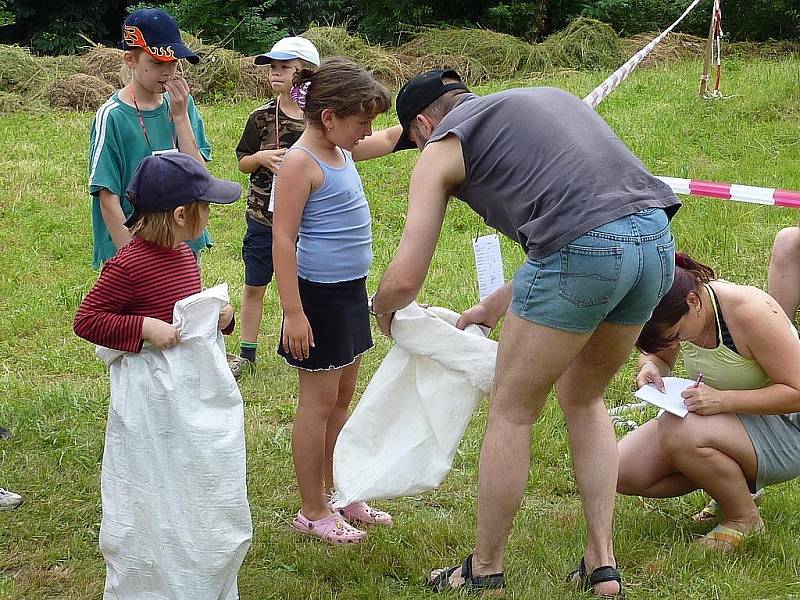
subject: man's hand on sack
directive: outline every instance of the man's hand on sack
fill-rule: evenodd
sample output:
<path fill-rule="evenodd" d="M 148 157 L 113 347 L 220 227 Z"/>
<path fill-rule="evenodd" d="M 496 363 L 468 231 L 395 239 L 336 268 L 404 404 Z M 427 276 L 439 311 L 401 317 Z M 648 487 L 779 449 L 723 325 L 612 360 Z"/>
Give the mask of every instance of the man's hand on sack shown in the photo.
<path fill-rule="evenodd" d="M 176 328 L 171 324 L 151 317 L 145 317 L 143 321 L 142 328 L 141 338 L 147 341 L 160 350 L 165 350 L 176 346 L 180 341 L 180 335 Z"/>
<path fill-rule="evenodd" d="M 456 327 L 463 330 L 468 326 L 472 324 L 479 325 L 493 329 L 502 316 L 504 316 L 507 311 L 512 299 L 512 283 L 508 282 L 474 306 L 464 311 L 457 322 Z"/>
<path fill-rule="evenodd" d="M 497 316 L 490 314 L 491 311 L 483 304 L 478 304 L 463 312 L 456 324 L 456 328 L 463 330 L 470 325 L 480 325 L 492 329 L 496 324 L 499 319 Z"/>
<path fill-rule="evenodd" d="M 390 312 L 390 313 L 374 315 L 376 319 L 377 324 L 382 334 L 390 338 L 391 338 L 391 324 L 394 317 L 395 312 Z"/>

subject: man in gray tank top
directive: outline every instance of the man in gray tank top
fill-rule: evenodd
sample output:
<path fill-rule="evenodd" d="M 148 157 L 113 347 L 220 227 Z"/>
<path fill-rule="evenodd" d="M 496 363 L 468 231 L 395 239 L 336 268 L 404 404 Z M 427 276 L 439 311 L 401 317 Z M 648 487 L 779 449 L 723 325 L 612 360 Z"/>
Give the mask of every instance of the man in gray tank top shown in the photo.
<path fill-rule="evenodd" d="M 400 244 L 370 304 L 383 333 L 389 334 L 393 312 L 413 302 L 425 279 L 443 224 L 446 206 L 451 195 L 463 200 L 490 225 L 521 245 L 528 257 L 508 284 L 462 314 L 457 327 L 477 323 L 492 327 L 505 315 L 480 462 L 476 551 L 459 566 L 431 572 L 428 582 L 437 591 L 465 586 L 474 590 L 504 587 L 503 556 L 512 522 L 522 500 L 529 471 L 531 428 L 554 384 L 568 426 L 577 482 L 586 514 L 588 538 L 584 556 L 570 580 L 597 595 L 624 596 L 612 546 L 611 533 L 618 464 L 615 435 L 601 397 L 609 381 L 629 355 L 641 329 L 672 282 L 674 271 L 674 243 L 668 221 L 680 205 L 671 190 L 648 171 L 592 109 L 567 92 L 552 88 L 511 89 L 482 97 L 471 94 L 455 71 L 435 70 L 413 78 L 397 94 L 397 113 L 404 130 L 396 149 L 418 147 L 422 152 L 411 177 L 407 220 Z"/>

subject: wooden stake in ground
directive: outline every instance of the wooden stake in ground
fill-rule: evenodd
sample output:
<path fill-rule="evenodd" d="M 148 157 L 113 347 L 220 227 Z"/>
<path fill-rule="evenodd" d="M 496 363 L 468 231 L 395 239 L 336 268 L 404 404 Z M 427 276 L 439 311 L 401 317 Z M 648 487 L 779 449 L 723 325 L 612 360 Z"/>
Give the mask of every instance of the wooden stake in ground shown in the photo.
<path fill-rule="evenodd" d="M 713 58 L 713 50 L 716 27 L 717 12 L 716 7 L 716 2 L 713 2 L 709 32 L 706 44 L 703 71 L 700 78 L 700 84 L 699 95 L 704 98 L 707 93 L 708 83 L 709 82 L 711 65 Z"/>

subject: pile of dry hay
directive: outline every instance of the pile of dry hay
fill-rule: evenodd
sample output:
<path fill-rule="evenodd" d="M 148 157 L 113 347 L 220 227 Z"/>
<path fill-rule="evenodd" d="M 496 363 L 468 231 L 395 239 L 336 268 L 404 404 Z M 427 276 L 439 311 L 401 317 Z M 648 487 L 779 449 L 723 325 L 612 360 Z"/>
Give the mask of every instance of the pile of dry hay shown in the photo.
<path fill-rule="evenodd" d="M 123 72 L 127 70 L 123 65 L 122 56 L 122 51 L 118 49 L 97 45 L 92 47 L 84 54 L 80 56 L 82 63 L 79 72 L 90 75 L 102 80 L 106 83 L 119 88 L 123 83 L 124 76 Z"/>
<path fill-rule="evenodd" d="M 343 27 L 314 27 L 301 34 L 314 43 L 322 57 L 331 56 L 343 56 L 351 59 L 369 71 L 380 81 L 392 89 L 398 89 L 413 73 L 409 65 L 404 63 L 392 52 L 380 46 L 371 45 L 361 38 L 350 34 Z"/>
<path fill-rule="evenodd" d="M 619 37 L 607 24 L 593 19 L 580 17 L 574 20 L 563 30 L 548 37 L 541 43 L 533 47 L 526 69 L 528 73 L 547 71 L 555 69 L 571 69 L 575 70 L 586 69 L 614 70 L 624 62 L 628 56 L 624 50 Z"/>
<path fill-rule="evenodd" d="M 341 27 L 314 27 L 301 34 L 314 42 L 322 56 L 346 56 L 370 70 L 380 81 L 395 90 L 413 74 L 444 65 L 456 69 L 468 84 L 530 76 L 536 73 L 564 69 L 597 69 L 612 71 L 655 37 L 655 32 L 621 40 L 607 24 L 591 19 L 577 18 L 562 31 L 550 36 L 541 43 L 532 45 L 512 36 L 481 29 L 426 29 L 408 43 L 393 49 L 372 45 Z M 123 65 L 120 50 L 95 45 L 81 56 L 36 57 L 23 47 L 0 45 L 0 114 L 13 111 L 44 109 L 48 106 L 89 111 L 101 105 L 107 96 L 127 82 L 129 71 Z M 232 100 L 247 98 L 264 98 L 272 94 L 268 81 L 269 68 L 254 65 L 253 59 L 229 50 L 206 44 L 200 39 L 184 33 L 184 42 L 202 58 L 198 65 L 181 64 L 181 71 L 188 81 L 194 97 L 199 101 Z M 704 40 L 684 34 L 668 35 L 650 54 L 642 66 L 702 58 Z M 800 51 L 799 44 L 784 43 L 776 45 L 734 44 L 728 46 L 730 52 L 740 55 L 786 55 Z"/>
<path fill-rule="evenodd" d="M 524 74 L 531 52 L 531 46 L 518 38 L 509 35 L 482 29 L 430 29 L 420 34 L 412 40 L 397 49 L 398 54 L 409 64 L 412 72 L 421 72 L 439 66 L 447 66 L 459 72 L 464 80 L 471 84 L 483 83 L 491 79 L 506 79 Z"/>
<path fill-rule="evenodd" d="M 74 56 L 54 57 L 35 57 L 26 49 L 13 45 L 0 45 L 0 91 L 3 95 L 0 105 L 0 113 L 12 112 L 19 109 L 36 110 L 47 108 L 47 90 L 52 84 L 78 72 L 80 67 L 80 59 Z"/>
<path fill-rule="evenodd" d="M 647 56 L 639 65 L 645 67 L 672 63 L 680 61 L 702 59 L 705 51 L 705 39 L 692 35 L 680 33 L 669 33 Z M 631 56 L 644 47 L 660 34 L 656 32 L 638 34 L 632 37 L 621 39 L 622 45 L 627 55 Z"/>
<path fill-rule="evenodd" d="M 101 106 L 117 88 L 117 87 L 106 82 L 98 77 L 82 73 L 78 73 L 54 82 L 47 88 L 47 94 L 51 108 L 60 108 L 84 111 L 94 110 Z"/>

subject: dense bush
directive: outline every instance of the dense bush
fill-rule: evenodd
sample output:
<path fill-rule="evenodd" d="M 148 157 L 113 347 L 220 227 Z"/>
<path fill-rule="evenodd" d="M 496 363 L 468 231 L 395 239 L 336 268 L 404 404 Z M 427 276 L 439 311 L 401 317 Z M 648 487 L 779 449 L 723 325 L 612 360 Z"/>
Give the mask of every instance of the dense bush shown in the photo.
<path fill-rule="evenodd" d="M 519 1 L 443 0 L 433 3 L 425 3 L 414 0 L 355 0 L 358 30 L 373 42 L 390 43 L 402 43 L 423 27 L 463 26 L 468 27 L 483 27 L 535 41 L 564 27 L 572 17 L 579 15 L 583 4 L 578 0 L 561 0 L 557 2 L 543 0 Z"/>
<path fill-rule="evenodd" d="M 770 38 L 779 39 L 795 38 L 800 36 L 800 7 L 796 0 L 724 0 L 721 4 L 723 16 L 723 28 L 726 35 L 732 40 L 751 40 L 762 41 Z M 663 29 L 670 25 L 688 6 L 688 0 L 598 0 L 585 3 L 582 14 L 607 22 L 621 35 L 630 35 L 642 32 Z M 705 36 L 708 31 L 713 0 L 704 0 L 687 17 L 680 27 L 680 31 Z"/>
<path fill-rule="evenodd" d="M 200 34 L 205 39 L 212 42 L 224 41 L 227 48 L 236 50 L 245 54 L 253 54 L 262 52 L 280 38 L 287 35 L 282 17 L 274 16 L 276 0 L 263 0 L 256 2 L 245 0 L 227 0 L 223 2 L 216 0 L 172 0 L 159 6 L 174 16 L 179 23 L 182 29 Z M 144 1 L 129 7 L 129 12 L 141 8 L 151 6 L 155 3 Z"/>
<path fill-rule="evenodd" d="M 53 55 L 74 53 L 88 44 L 81 34 L 93 40 L 107 42 L 117 38 L 128 0 L 90 0 L 86 1 L 44 0 L 3 0 L 0 4 L 0 43 L 15 43 L 28 46 L 36 53 Z"/>
<path fill-rule="evenodd" d="M 415 0 L 149 0 L 0 0 L 0 42 L 24 45 L 41 54 L 73 53 L 86 43 L 81 34 L 95 41 L 111 45 L 118 41 L 121 22 L 127 11 L 144 6 L 159 6 L 176 16 L 182 29 L 196 33 L 212 44 L 223 42 L 225 47 L 246 54 L 262 52 L 283 35 L 299 33 L 314 25 L 343 26 L 374 44 L 401 45 L 430 27 L 486 28 L 534 42 L 562 29 L 577 16 L 583 15 L 609 23 L 617 33 L 629 35 L 666 28 L 686 7 L 690 0 L 440 0 L 434 3 Z M 797 0 L 723 0 L 723 28 L 732 40 L 795 39 L 800 36 L 800 6 Z M 705 0 L 686 18 L 679 31 L 703 36 L 707 33 L 712 0 Z"/>

